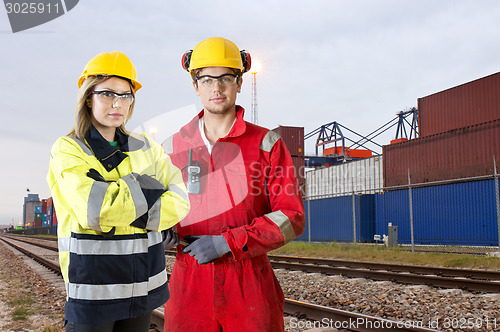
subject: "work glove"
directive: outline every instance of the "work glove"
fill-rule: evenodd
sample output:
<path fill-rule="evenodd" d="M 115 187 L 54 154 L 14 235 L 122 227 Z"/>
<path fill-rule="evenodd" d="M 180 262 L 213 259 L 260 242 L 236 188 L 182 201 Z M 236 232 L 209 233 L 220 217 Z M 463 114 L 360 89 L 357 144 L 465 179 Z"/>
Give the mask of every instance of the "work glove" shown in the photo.
<path fill-rule="evenodd" d="M 164 248 L 165 250 L 174 248 L 175 247 L 179 244 L 179 237 L 177 233 L 175 232 L 170 228 L 164 231 L 163 232 L 163 238 L 164 236 L 163 242 Z"/>
<path fill-rule="evenodd" d="M 188 246 L 183 249 L 184 254 L 190 253 L 188 254 L 193 257 L 197 260 L 199 264 L 206 264 L 212 262 L 221 257 L 231 251 L 226 241 L 222 235 L 210 236 L 212 235 L 203 235 L 198 237 L 195 241 Z"/>
<path fill-rule="evenodd" d="M 164 186 L 158 181 L 150 176 L 146 175 L 139 175 L 135 173 L 134 174 L 140 185 L 141 189 L 146 200 L 148 205 L 148 211 L 152 207 L 157 200 L 166 190 Z"/>
<path fill-rule="evenodd" d="M 92 168 L 87 172 L 87 174 L 86 175 L 91 178 L 95 180 L 96 181 L 107 182 L 100 173 L 96 170 Z"/>

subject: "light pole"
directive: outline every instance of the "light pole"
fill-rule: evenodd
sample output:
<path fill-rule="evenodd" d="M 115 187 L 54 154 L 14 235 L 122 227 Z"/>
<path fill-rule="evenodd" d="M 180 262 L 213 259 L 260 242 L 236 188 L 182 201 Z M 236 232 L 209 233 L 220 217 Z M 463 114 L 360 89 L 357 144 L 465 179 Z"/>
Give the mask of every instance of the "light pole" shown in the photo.
<path fill-rule="evenodd" d="M 261 65 L 259 61 L 253 59 L 250 73 L 252 74 L 252 123 L 254 124 L 258 124 L 258 119 L 257 100 L 257 85 L 256 76 L 257 72 L 261 69 Z"/>

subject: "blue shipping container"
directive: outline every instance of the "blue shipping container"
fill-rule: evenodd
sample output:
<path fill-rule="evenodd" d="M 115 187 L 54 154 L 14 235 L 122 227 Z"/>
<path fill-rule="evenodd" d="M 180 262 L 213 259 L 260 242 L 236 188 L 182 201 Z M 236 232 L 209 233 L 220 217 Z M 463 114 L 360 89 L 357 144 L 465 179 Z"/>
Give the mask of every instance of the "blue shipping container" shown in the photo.
<path fill-rule="evenodd" d="M 46 221 L 47 219 L 47 213 L 43 213 L 42 216 L 42 221 Z"/>
<path fill-rule="evenodd" d="M 42 206 L 35 206 L 34 209 L 34 213 L 42 213 Z"/>
<path fill-rule="evenodd" d="M 485 180 L 416 188 L 412 189 L 413 222 L 414 226 L 414 243 L 428 245 L 451 245 L 498 246 L 498 235 L 496 209 L 495 180 Z M 409 191 L 405 190 L 388 191 L 382 194 L 377 194 L 375 198 L 376 225 L 375 234 L 388 234 L 388 223 L 398 227 L 398 243 L 411 244 L 411 235 L 409 201 Z"/>
<path fill-rule="evenodd" d="M 320 241 L 353 242 L 354 238 L 353 219 L 353 196 L 343 196 L 330 198 L 314 200 L 310 200 L 311 237 L 311 241 Z M 375 195 L 358 195 L 354 196 L 356 227 L 356 238 L 357 242 L 371 242 L 375 233 Z M 306 223 L 304 234 L 296 239 L 300 241 L 308 241 L 309 236 L 308 219 L 308 202 L 304 200 Z"/>

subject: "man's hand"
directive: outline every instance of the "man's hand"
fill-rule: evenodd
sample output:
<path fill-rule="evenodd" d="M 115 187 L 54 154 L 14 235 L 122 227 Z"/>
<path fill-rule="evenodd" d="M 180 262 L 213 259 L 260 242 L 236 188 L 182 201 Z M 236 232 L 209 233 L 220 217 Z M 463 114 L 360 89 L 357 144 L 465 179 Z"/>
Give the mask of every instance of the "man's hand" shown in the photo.
<path fill-rule="evenodd" d="M 196 240 L 188 246 L 183 249 L 183 253 L 187 254 L 188 253 L 192 256 L 197 260 L 199 264 L 206 264 L 212 262 L 221 257 L 231 251 L 226 241 L 222 235 L 210 236 L 212 235 L 202 235 Z"/>
<path fill-rule="evenodd" d="M 163 232 L 164 238 L 163 242 L 164 248 L 165 250 L 174 248 L 175 247 L 179 244 L 179 237 L 177 233 L 175 232 L 170 228 Z"/>

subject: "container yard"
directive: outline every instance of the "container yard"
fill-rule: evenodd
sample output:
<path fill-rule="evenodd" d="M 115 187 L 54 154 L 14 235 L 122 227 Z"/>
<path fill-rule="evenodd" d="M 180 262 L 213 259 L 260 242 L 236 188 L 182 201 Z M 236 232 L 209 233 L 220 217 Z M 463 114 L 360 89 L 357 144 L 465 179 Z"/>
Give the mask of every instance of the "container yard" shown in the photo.
<path fill-rule="evenodd" d="M 418 99 L 418 121 L 419 137 L 398 137 L 382 147 L 382 154 L 372 157 L 361 148 L 362 154 L 355 155 L 347 144 L 338 146 L 347 140 L 333 132 L 328 142 L 323 128 L 317 141 L 323 156 L 338 158 L 321 161 L 320 156 L 304 156 L 305 160 L 319 158 L 315 168 L 307 168 L 305 175 L 305 204 L 307 219 L 306 232 L 297 240 L 310 241 L 366 242 L 376 242 L 389 234 L 390 229 L 397 229 L 396 243 L 401 245 L 487 247 L 494 249 L 499 246 L 500 216 L 498 198 L 498 163 L 500 159 L 500 108 L 499 104 L 500 72 Z M 285 143 L 295 148 L 296 142 L 288 142 L 285 135 Z"/>

